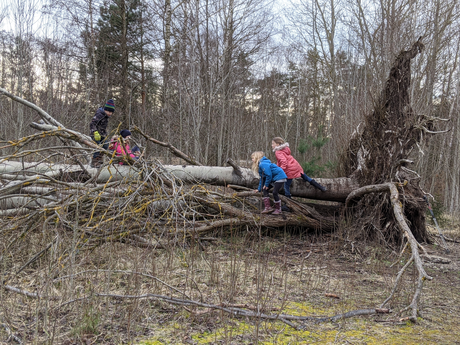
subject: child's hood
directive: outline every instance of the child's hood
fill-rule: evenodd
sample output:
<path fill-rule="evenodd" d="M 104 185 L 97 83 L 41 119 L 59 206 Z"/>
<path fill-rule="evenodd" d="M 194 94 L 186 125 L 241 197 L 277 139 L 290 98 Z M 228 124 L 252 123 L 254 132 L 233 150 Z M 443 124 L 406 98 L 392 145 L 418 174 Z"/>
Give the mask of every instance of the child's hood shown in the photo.
<path fill-rule="evenodd" d="M 270 164 L 271 162 L 268 158 L 264 156 L 264 158 L 263 156 L 259 163 L 259 166 L 261 163 L 268 164 L 266 163 Z"/>
<path fill-rule="evenodd" d="M 291 151 L 289 147 L 289 143 L 286 142 L 286 143 L 280 145 L 274 148 L 273 151 L 274 152 L 276 153 L 276 151 L 284 151 L 286 154 L 291 155 Z"/>

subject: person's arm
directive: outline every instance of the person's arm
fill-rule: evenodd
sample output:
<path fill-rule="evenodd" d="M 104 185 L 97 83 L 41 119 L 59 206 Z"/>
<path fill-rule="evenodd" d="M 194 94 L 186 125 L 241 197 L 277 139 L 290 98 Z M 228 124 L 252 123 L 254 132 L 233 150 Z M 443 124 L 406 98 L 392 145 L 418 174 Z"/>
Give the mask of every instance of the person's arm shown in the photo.
<path fill-rule="evenodd" d="M 287 160 L 286 156 L 283 152 L 279 151 L 276 151 L 275 153 L 277 160 L 277 165 L 284 171 L 286 170 L 287 166 Z"/>
<path fill-rule="evenodd" d="M 264 187 L 269 187 L 272 180 L 272 173 L 270 168 L 270 164 L 265 164 L 262 166 L 263 172 L 265 179 Z"/>
<path fill-rule="evenodd" d="M 260 192 L 261 192 L 262 188 L 263 178 L 264 177 L 260 176 L 259 183 L 257 191 Z"/>
<path fill-rule="evenodd" d="M 102 119 L 105 115 L 99 112 L 97 112 L 93 117 L 90 124 L 90 131 L 92 136 L 95 131 L 98 131 L 98 127 L 97 129 L 98 124 Z"/>

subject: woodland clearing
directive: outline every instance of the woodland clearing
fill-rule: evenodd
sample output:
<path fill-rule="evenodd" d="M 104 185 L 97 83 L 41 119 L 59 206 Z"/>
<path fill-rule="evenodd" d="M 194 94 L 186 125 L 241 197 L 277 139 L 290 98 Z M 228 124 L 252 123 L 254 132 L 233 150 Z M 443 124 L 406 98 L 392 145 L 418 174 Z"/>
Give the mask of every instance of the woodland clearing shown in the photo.
<path fill-rule="evenodd" d="M 253 191 L 258 179 L 251 171 L 230 163 L 231 167 L 205 167 L 171 145 L 149 137 L 134 127 L 145 139 L 167 148 L 193 166 L 165 166 L 153 158 L 138 161 L 104 152 L 109 161 L 99 168 L 90 168 L 81 162 L 89 153 L 100 149 L 88 136 L 64 127 L 40 108 L 1 89 L 3 94 L 38 111 L 43 122 L 30 124 L 41 132 L 20 139 L 2 142 L 5 154 L 0 160 L 1 186 L 0 261 L 2 273 L 0 323 L 6 340 L 21 343 L 152 343 L 336 343 L 427 342 L 453 343 L 458 337 L 455 316 L 458 312 L 458 225 L 449 224 L 449 248 L 443 239 L 437 246 L 436 235 L 426 227 L 426 194 L 420 186 L 420 175 L 408 167 L 411 152 L 427 135 L 440 134 L 434 127 L 435 118 L 415 114 L 410 105 L 410 61 L 424 49 L 419 39 L 410 49 L 399 53 L 380 98 L 341 158 L 346 177 L 319 180 L 328 190 L 320 192 L 300 181 L 294 181 L 291 192 L 295 199 L 281 198 L 292 211 L 279 216 L 260 214 L 260 196 Z M 58 142 L 62 145 L 27 149 L 28 145 L 46 140 Z"/>
<path fill-rule="evenodd" d="M 305 235 L 283 233 L 274 237 L 263 237 L 260 243 L 241 238 L 233 240 L 246 248 L 238 255 L 243 262 L 252 261 L 250 257 L 258 257 L 263 263 L 252 267 L 253 276 L 246 273 L 250 268 L 241 262 L 232 269 L 232 252 L 239 245 L 228 239 L 218 255 L 219 264 L 227 267 L 229 278 L 237 280 L 232 298 L 233 304 L 278 313 L 321 317 L 341 314 L 353 310 L 379 305 L 381 299 L 391 291 L 396 273 L 405 261 L 387 248 L 374 249 L 374 247 L 357 244 L 354 250 L 350 244 L 342 241 L 333 235 L 329 237 L 318 237 L 313 234 Z M 164 324 L 152 328 L 153 337 L 135 342 L 141 344 L 258 344 L 434 344 L 458 344 L 460 336 L 458 319 L 460 296 L 460 245 L 452 242 L 449 255 L 436 243 L 425 247 L 431 255 L 440 255 L 451 262 L 447 263 L 425 263 L 428 272 L 435 279 L 427 285 L 420 303 L 421 317 L 415 325 L 394 313 L 373 315 L 360 318 L 345 319 L 329 323 L 303 323 L 297 330 L 282 323 L 258 319 L 232 318 L 218 311 L 207 311 L 202 308 L 194 311 L 179 309 L 169 312 L 175 315 L 171 321 L 164 320 Z M 416 283 L 416 270 L 412 269 L 412 279 L 401 286 L 391 307 L 397 310 L 410 302 Z M 460 230 L 458 226 L 448 234 L 459 238 Z M 195 280 L 208 279 L 202 275 Z M 226 296 L 222 290 L 219 295 Z"/>
<path fill-rule="evenodd" d="M 234 315 L 214 307 L 230 308 L 273 315 L 281 314 L 317 318 L 329 317 L 365 308 L 377 308 L 385 297 L 390 294 L 397 273 L 410 257 L 406 250 L 400 257 L 398 248 L 376 247 L 370 244 L 345 242 L 339 232 L 326 235 L 300 233 L 294 229 L 263 231 L 252 229 L 204 238 L 160 251 L 108 242 L 74 261 L 75 274 L 48 279 L 33 266 L 41 264 L 39 260 L 19 274 L 10 284 L 26 286 L 31 293 L 54 294 L 53 298 L 36 298 L 4 289 L 0 293 L 2 303 L 0 336 L 3 342 L 75 344 L 308 344 L 383 344 L 456 344 L 460 338 L 458 319 L 460 296 L 460 225 L 446 224 L 445 236 L 457 242 L 448 242 L 449 254 L 435 242 L 425 247 L 432 258 L 442 257 L 444 261 L 423 263 L 433 280 L 425 284 L 418 308 L 422 316 L 415 324 L 396 313 L 410 302 L 417 282 L 417 270 L 412 266 L 406 273 L 407 277 L 399 286 L 390 304 L 390 313 L 372 315 L 321 322 L 292 320 L 293 327 L 279 320 Z M 152 296 L 141 298 L 149 294 L 195 301 L 211 306 L 183 305 Z M 33 248 L 40 245 L 41 235 L 37 234 L 29 244 Z M 46 291 L 36 291 L 33 287 L 44 286 Z M 429 231 L 435 236 L 435 228 Z"/>

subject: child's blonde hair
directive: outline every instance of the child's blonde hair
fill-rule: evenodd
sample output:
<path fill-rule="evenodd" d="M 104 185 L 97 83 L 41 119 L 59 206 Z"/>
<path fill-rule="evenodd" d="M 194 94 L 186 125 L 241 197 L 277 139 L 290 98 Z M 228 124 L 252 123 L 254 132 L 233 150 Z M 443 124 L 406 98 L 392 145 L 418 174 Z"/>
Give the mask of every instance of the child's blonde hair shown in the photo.
<path fill-rule="evenodd" d="M 264 157 L 264 152 L 260 151 L 256 151 L 251 154 L 251 159 L 255 159 L 255 161 L 253 161 L 252 168 L 252 170 L 256 173 L 258 173 L 258 169 L 260 160 Z"/>

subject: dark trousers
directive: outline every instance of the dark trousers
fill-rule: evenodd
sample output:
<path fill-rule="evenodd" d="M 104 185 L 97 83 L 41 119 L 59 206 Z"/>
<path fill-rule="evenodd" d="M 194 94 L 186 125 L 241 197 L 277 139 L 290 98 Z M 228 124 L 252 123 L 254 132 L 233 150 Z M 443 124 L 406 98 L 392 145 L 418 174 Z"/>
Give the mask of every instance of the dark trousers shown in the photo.
<path fill-rule="evenodd" d="M 312 180 L 312 178 L 311 178 L 305 174 L 303 173 L 302 172 L 301 176 L 304 181 L 305 179 L 305 181 L 310 183 Z"/>
<path fill-rule="evenodd" d="M 285 183 L 283 182 L 275 182 L 274 184 L 273 193 L 272 191 L 273 195 L 275 201 L 279 201 L 280 200 L 279 195 L 279 191 L 283 185 Z M 269 193 L 267 189 L 262 189 L 264 198 L 265 197 L 269 197 Z"/>
<path fill-rule="evenodd" d="M 284 184 L 284 192 L 285 196 L 291 198 L 290 187 L 292 183 L 293 179 L 287 179 L 287 180 Z M 302 172 L 301 177 L 302 179 L 309 183 L 313 180 L 310 177 L 303 173 Z"/>
<path fill-rule="evenodd" d="M 287 179 L 286 183 L 285 181 L 284 184 L 284 192 L 285 196 L 291 198 L 290 189 L 290 185 L 291 187 L 292 181 L 294 179 Z"/>
<path fill-rule="evenodd" d="M 109 145 L 109 141 L 105 139 L 107 138 L 101 136 L 101 140 L 99 141 L 94 140 L 94 138 L 93 137 L 93 141 L 95 141 L 97 145 L 102 146 L 103 149 L 108 150 Z M 93 154 L 93 158 L 97 158 L 102 155 L 101 154 L 100 152 L 94 152 Z"/>

